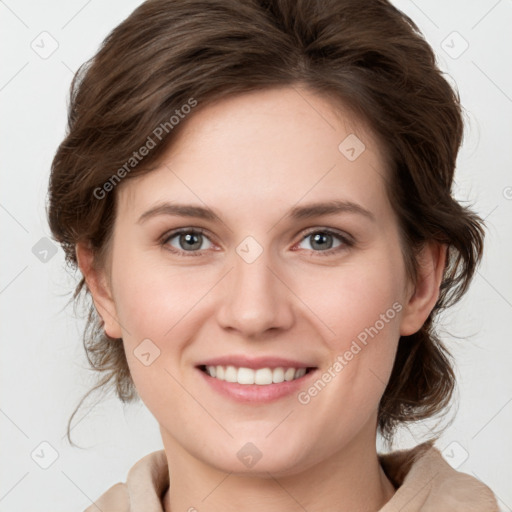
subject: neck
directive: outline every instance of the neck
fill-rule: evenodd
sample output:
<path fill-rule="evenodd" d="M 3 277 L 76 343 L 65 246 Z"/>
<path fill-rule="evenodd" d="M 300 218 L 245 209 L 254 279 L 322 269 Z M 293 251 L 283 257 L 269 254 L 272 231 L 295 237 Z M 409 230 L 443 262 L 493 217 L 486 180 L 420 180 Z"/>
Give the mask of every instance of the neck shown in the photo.
<path fill-rule="evenodd" d="M 321 512 L 334 509 L 338 512 L 377 512 L 393 495 L 395 490 L 379 463 L 375 445 L 375 435 L 371 441 L 367 437 L 365 443 L 362 436 L 329 457 L 299 472 L 282 476 L 268 472 L 263 475 L 236 474 L 219 470 L 194 457 L 163 432 L 164 446 L 169 464 L 170 488 L 164 499 L 165 512 L 202 510 L 206 509 L 210 512 L 224 512 L 239 511 L 242 503 L 245 512 L 291 512 L 301 508 L 310 512 Z"/>

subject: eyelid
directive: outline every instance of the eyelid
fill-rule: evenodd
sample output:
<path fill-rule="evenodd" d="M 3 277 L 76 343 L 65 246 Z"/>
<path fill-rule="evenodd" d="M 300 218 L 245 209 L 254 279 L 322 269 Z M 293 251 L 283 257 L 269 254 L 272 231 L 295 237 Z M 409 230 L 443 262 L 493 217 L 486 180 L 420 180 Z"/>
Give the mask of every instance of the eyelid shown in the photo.
<path fill-rule="evenodd" d="M 331 228 L 314 227 L 306 231 L 306 232 L 299 241 L 298 244 L 315 233 L 321 233 L 331 235 L 341 241 L 341 246 L 332 248 L 326 250 L 320 251 L 309 251 L 317 255 L 324 256 L 331 256 L 339 253 L 355 245 L 355 240 L 350 234 Z"/>
<path fill-rule="evenodd" d="M 347 232 L 338 230 L 333 228 L 324 227 L 316 227 L 308 229 L 301 239 L 301 241 L 308 236 L 314 233 L 325 233 L 333 235 L 338 237 L 342 240 L 347 243 L 355 243 L 355 239 Z"/>
<path fill-rule="evenodd" d="M 355 239 L 348 233 L 331 228 L 318 226 L 310 228 L 302 235 L 300 239 L 295 245 L 299 244 L 314 233 L 322 233 L 334 236 L 341 241 L 342 246 L 320 251 L 316 251 L 310 250 L 310 252 L 320 255 L 333 255 L 355 245 Z M 167 246 L 169 241 L 173 238 L 182 233 L 197 233 L 206 237 L 215 246 L 215 242 L 211 238 L 209 231 L 200 227 L 188 226 L 168 231 L 160 237 L 160 245 Z M 190 256 L 198 256 L 203 254 L 208 249 L 196 251 L 184 251 L 179 249 L 166 247 L 170 252 L 181 255 Z"/>
<path fill-rule="evenodd" d="M 190 226 L 179 228 L 168 231 L 161 236 L 159 240 L 160 244 L 172 253 L 181 255 L 190 256 L 197 256 L 202 255 L 205 250 L 195 251 L 184 251 L 173 247 L 171 248 L 168 247 L 168 242 L 173 238 L 183 233 L 198 233 L 204 236 L 209 239 L 211 243 L 215 245 L 215 243 L 210 239 L 211 237 L 209 233 L 206 229 L 198 227 Z"/>

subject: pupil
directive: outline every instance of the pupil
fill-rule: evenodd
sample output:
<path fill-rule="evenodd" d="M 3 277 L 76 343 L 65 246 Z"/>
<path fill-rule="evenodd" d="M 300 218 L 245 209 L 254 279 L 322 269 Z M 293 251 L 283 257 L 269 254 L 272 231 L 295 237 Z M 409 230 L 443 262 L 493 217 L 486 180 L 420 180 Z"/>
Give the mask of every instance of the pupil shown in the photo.
<path fill-rule="evenodd" d="M 326 247 L 325 243 L 322 244 L 322 241 L 325 242 L 326 238 L 332 236 L 324 233 L 318 233 L 314 235 L 313 240 L 313 248 L 314 246 L 314 245 L 320 242 L 319 248 L 321 249 L 325 249 Z M 330 248 L 330 243 L 329 245 L 328 243 L 329 247 L 326 248 Z"/>
<path fill-rule="evenodd" d="M 180 236 L 180 241 L 185 244 L 182 245 L 188 250 L 200 248 L 201 244 L 201 234 L 185 234 Z M 324 233 L 316 233 L 313 237 L 313 246 L 317 245 L 317 248 L 326 249 L 326 240 L 332 236 Z M 327 248 L 330 248 L 331 244 L 327 244 L 328 246 Z"/>
<path fill-rule="evenodd" d="M 184 246 L 186 250 L 193 249 L 198 249 L 201 245 L 200 237 L 203 236 L 200 234 L 183 234 L 185 235 L 181 235 L 181 237 L 180 241 L 185 243 L 182 245 Z"/>

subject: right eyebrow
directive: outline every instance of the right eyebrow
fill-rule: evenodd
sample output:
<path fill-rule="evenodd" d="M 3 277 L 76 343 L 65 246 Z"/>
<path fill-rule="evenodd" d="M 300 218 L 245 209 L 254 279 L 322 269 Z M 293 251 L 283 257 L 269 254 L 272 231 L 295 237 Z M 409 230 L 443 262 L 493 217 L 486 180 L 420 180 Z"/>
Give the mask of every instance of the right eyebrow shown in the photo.
<path fill-rule="evenodd" d="M 142 223 L 153 217 L 161 215 L 169 215 L 185 217 L 193 217 L 208 220 L 215 220 L 220 218 L 214 211 L 209 208 L 198 206 L 173 203 L 161 203 L 148 210 L 141 215 L 137 221 L 137 223 Z"/>

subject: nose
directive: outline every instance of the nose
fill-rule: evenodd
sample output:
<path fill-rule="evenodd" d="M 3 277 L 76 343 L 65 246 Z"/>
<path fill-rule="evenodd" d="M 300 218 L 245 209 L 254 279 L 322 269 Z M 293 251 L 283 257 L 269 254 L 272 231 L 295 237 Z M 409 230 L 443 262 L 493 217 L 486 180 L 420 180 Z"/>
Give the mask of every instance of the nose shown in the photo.
<path fill-rule="evenodd" d="M 288 329 L 293 325 L 294 318 L 293 311 L 293 294 L 287 282 L 285 272 L 273 262 L 269 251 L 264 250 L 254 262 L 248 262 L 235 251 L 232 260 L 232 269 L 223 281 L 223 292 L 220 298 L 217 313 L 218 321 L 222 328 L 238 333 L 241 337 L 253 339 L 262 339 L 269 331 L 276 332 Z"/>

